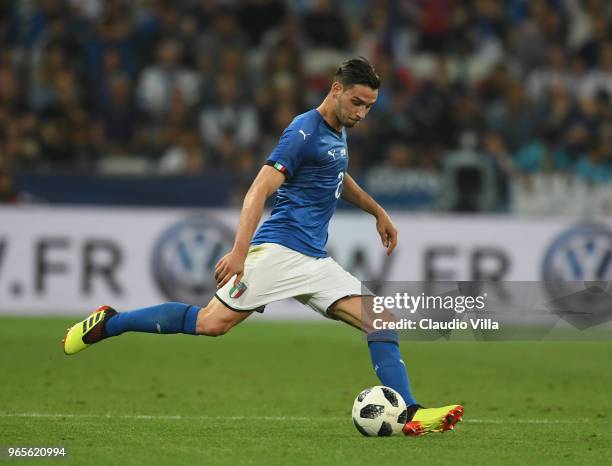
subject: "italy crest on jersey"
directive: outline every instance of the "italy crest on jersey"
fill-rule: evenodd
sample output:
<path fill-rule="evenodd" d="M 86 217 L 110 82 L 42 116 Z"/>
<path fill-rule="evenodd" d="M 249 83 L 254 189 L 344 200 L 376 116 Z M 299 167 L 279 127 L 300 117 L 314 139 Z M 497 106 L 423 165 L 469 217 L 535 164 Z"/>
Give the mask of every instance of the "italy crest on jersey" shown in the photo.
<path fill-rule="evenodd" d="M 233 286 L 230 290 L 229 295 L 232 299 L 236 299 L 238 298 L 246 291 L 247 287 L 243 282 L 239 282 L 238 284 Z"/>

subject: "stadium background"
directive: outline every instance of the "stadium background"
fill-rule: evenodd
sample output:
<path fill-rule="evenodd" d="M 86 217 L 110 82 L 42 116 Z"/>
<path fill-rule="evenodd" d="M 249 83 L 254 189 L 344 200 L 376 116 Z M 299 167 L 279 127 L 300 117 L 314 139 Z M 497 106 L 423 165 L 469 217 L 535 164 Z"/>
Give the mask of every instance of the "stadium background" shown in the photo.
<path fill-rule="evenodd" d="M 342 464 L 405 463 L 448 464 L 461 457 L 470 464 L 597 464 L 610 455 L 609 360 L 610 342 L 415 343 L 401 343 L 417 391 L 425 404 L 459 401 L 467 407 L 468 417 L 457 433 L 406 444 L 403 438 L 373 444 L 357 437 L 347 413 L 356 392 L 377 382 L 369 366 L 366 346 L 355 331 L 325 322 L 269 322 L 280 319 L 318 319 L 316 313 L 287 301 L 269 308 L 219 340 L 173 336 L 128 335 L 67 361 L 58 342 L 67 325 L 102 302 L 124 310 L 172 298 L 205 304 L 214 288 L 210 271 L 217 255 L 230 247 L 244 191 L 292 117 L 317 105 L 327 91 L 333 71 L 343 59 L 361 54 L 372 62 L 383 80 L 378 102 L 365 121 L 348 133 L 351 174 L 391 212 L 400 229 L 399 248 L 387 260 L 371 219 L 341 202 L 330 229 L 330 250 L 342 265 L 364 280 L 491 279 L 534 281 L 546 278 L 545 258 L 559 256 L 562 270 L 568 249 L 578 253 L 594 230 L 600 239 L 593 253 L 577 255 L 585 273 L 571 276 L 579 280 L 610 280 L 592 264 L 601 264 L 610 248 L 612 132 L 612 6 L 606 0 L 379 0 L 216 1 L 212 0 L 4 0 L 0 4 L 0 259 L 0 366 L 5 380 L 0 388 L 0 444 L 67 444 L 76 464 Z"/>
<path fill-rule="evenodd" d="M 317 105 L 328 89 L 331 76 L 340 61 L 355 54 L 367 57 L 376 67 L 383 83 L 379 100 L 366 121 L 350 133 L 351 172 L 387 205 L 403 209 L 463 212 L 576 213 L 586 210 L 609 213 L 610 150 L 612 138 L 612 46 L 609 23 L 610 4 L 602 0 L 416 1 L 235 1 L 8 0 L 0 5 L 0 163 L 3 174 L 0 198 L 6 201 L 73 204 L 239 206 L 244 189 L 293 116 Z"/>

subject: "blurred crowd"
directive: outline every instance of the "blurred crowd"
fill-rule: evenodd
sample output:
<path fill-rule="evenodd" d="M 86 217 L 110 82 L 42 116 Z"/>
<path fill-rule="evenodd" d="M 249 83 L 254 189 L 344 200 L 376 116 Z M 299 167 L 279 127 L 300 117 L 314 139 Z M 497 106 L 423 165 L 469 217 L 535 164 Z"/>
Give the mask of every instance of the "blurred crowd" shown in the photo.
<path fill-rule="evenodd" d="M 560 172 L 594 183 L 609 182 L 612 162 L 612 31 L 610 2 L 603 0 L 293 0 L 3 0 L 0 4 L 0 169 L 175 174 L 195 174 L 222 168 L 249 175 L 256 171 L 294 116 L 316 106 L 328 90 L 332 74 L 343 59 L 361 54 L 374 64 L 383 82 L 378 101 L 367 120 L 349 132 L 351 170 L 359 175 L 374 169 L 443 171 L 456 155 L 470 150 L 492 167 L 500 181 L 521 173 Z"/>

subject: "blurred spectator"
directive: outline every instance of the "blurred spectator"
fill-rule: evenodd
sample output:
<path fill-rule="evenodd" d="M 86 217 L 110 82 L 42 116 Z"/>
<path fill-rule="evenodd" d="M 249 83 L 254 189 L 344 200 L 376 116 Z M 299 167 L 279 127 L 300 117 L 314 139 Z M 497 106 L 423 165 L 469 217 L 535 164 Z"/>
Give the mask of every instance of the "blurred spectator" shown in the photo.
<path fill-rule="evenodd" d="M 179 43 L 171 38 L 161 42 L 158 48 L 156 64 L 143 70 L 138 85 L 137 91 L 138 99 L 144 111 L 156 119 L 160 119 L 166 116 L 168 112 L 172 93 L 175 88 L 179 88 L 189 106 L 195 104 L 199 97 L 199 85 L 197 75 L 192 71 L 185 68 L 181 65 L 181 48 Z"/>
<path fill-rule="evenodd" d="M 42 148 L 41 152 L 46 163 L 53 165 L 61 165 L 66 169 L 76 160 L 76 154 L 73 146 L 74 128 L 90 118 L 82 106 L 82 91 L 78 85 L 78 78 L 72 70 L 63 70 L 56 73 L 51 84 L 51 92 L 52 98 L 40 113 L 40 132 Z"/>
<path fill-rule="evenodd" d="M 68 0 L 70 7 L 76 11 L 79 15 L 88 20 L 95 20 L 95 18 L 99 17 L 102 12 L 104 1 L 102 0 Z"/>
<path fill-rule="evenodd" d="M 601 46 L 601 51 L 599 55 L 599 68 L 593 69 L 589 72 L 581 86 L 581 97 L 585 98 L 592 99 L 600 92 L 605 92 L 610 96 L 612 96 L 612 42 L 607 42 Z"/>
<path fill-rule="evenodd" d="M 344 19 L 335 9 L 331 0 L 313 0 L 311 9 L 304 15 L 304 30 L 310 45 L 315 48 L 325 48 L 346 49 L 348 46 L 348 30 Z"/>
<path fill-rule="evenodd" d="M 177 144 L 170 147 L 163 155 L 159 163 L 159 173 L 165 175 L 194 175 L 201 174 L 204 170 L 208 162 L 205 157 L 202 147 L 199 141 L 199 135 L 195 132 L 185 131 L 178 137 Z"/>
<path fill-rule="evenodd" d="M 409 145 L 397 141 L 390 145 L 387 158 L 383 166 L 384 167 L 393 171 L 397 170 L 412 169 L 418 167 L 416 155 Z"/>
<path fill-rule="evenodd" d="M 12 116 L 17 116 L 26 110 L 26 106 L 16 72 L 12 69 L 8 67 L 0 68 L 0 118 L 4 118 L 7 119 Z"/>
<path fill-rule="evenodd" d="M 562 46 L 556 44 L 549 47 L 547 53 L 547 58 L 546 67 L 538 68 L 528 75 L 526 82 L 527 92 L 531 98 L 535 101 L 543 99 L 547 96 L 551 88 L 556 85 L 562 85 L 568 88 L 571 84 L 571 79 L 570 72 L 565 55 L 565 52 Z"/>
<path fill-rule="evenodd" d="M 238 5 L 237 15 L 240 21 L 241 29 L 245 31 L 249 38 L 250 46 L 258 46 L 262 38 L 266 32 L 280 25 L 285 19 L 286 11 L 286 7 L 284 2 L 280 0 L 242 0 Z"/>
<path fill-rule="evenodd" d="M 515 165 L 517 169 L 523 173 L 531 174 L 538 173 L 544 173 L 561 172 L 569 170 L 573 164 L 569 154 L 563 148 L 555 147 L 552 140 L 545 136 L 550 136 L 550 133 L 527 144 L 516 153 L 515 160 Z"/>
<path fill-rule="evenodd" d="M 569 89 L 573 99 L 581 98 L 585 95 L 587 95 L 587 91 L 583 89 L 587 77 L 588 69 L 584 60 L 579 54 L 575 53 L 570 56 L 569 64 L 570 84 Z"/>
<path fill-rule="evenodd" d="M 448 145 L 454 144 L 456 138 L 452 118 L 452 110 L 453 90 L 448 68 L 448 62 L 446 56 L 437 56 L 435 64 L 436 68 L 433 79 L 422 82 L 420 87 L 412 102 L 411 107 L 408 111 L 414 123 L 417 140 L 424 143 L 441 142 Z"/>
<path fill-rule="evenodd" d="M 483 106 L 475 93 L 470 92 L 468 93 L 461 93 L 456 96 L 453 103 L 452 113 L 453 125 L 453 130 L 458 134 L 465 132 L 470 132 L 476 134 L 485 126 L 483 111 Z"/>
<path fill-rule="evenodd" d="M 443 163 L 443 174 L 444 178 L 443 191 L 440 198 L 440 207 L 444 210 L 466 213 L 475 212 L 489 212 L 499 210 L 499 201 L 500 195 L 498 183 L 500 173 L 497 169 L 495 162 L 486 152 L 481 152 L 476 149 L 476 140 L 474 134 L 466 133 L 462 135 L 461 149 L 453 151 L 446 156 Z"/>
<path fill-rule="evenodd" d="M 224 145 L 223 139 L 230 138 L 238 147 L 246 147 L 254 143 L 258 132 L 258 124 L 255 109 L 249 102 L 241 102 L 239 91 L 239 85 L 237 76 L 226 74 L 217 78 L 216 88 L 217 102 L 204 108 L 200 116 L 200 129 L 203 139 L 212 145 L 218 148 Z"/>
<path fill-rule="evenodd" d="M 542 64 L 546 62 L 546 53 L 550 44 L 547 39 L 546 35 L 545 26 L 547 18 L 552 12 L 544 0 L 535 0 L 529 4 L 529 14 L 521 21 L 517 25 L 510 34 L 510 46 L 514 56 L 523 70 L 528 73 Z"/>
<path fill-rule="evenodd" d="M 353 27 L 352 36 L 356 53 L 372 62 L 377 58 L 378 54 L 389 51 L 389 32 L 387 28 L 387 12 L 381 8 L 372 8 L 371 12 L 365 19 L 364 24 L 359 24 Z"/>
<path fill-rule="evenodd" d="M 562 148 L 566 151 L 572 162 L 585 153 L 592 143 L 591 132 L 587 122 L 578 120 L 569 127 L 567 128 L 562 140 L 563 144 Z"/>
<path fill-rule="evenodd" d="M 490 108 L 486 117 L 490 128 L 491 129 L 502 136 L 506 145 L 512 151 L 517 150 L 523 142 L 532 140 L 539 123 L 533 102 L 529 99 L 523 86 L 517 81 L 509 83 L 505 93 L 503 100 Z"/>
<path fill-rule="evenodd" d="M 192 68 L 197 67 L 197 60 L 198 52 L 197 47 L 199 34 L 198 23 L 198 17 L 194 14 L 184 14 L 179 20 L 177 38 L 181 44 L 184 52 L 184 64 Z"/>
<path fill-rule="evenodd" d="M 273 49 L 282 44 L 289 45 L 295 50 L 304 51 L 306 39 L 300 25 L 299 19 L 297 17 L 287 16 L 283 22 L 276 27 L 269 30 L 265 33 L 261 40 L 261 43 L 259 48 L 264 54 L 269 55 Z M 293 58 L 301 65 L 301 60 L 299 56 Z"/>
<path fill-rule="evenodd" d="M 85 70 L 89 78 L 95 83 L 100 79 L 105 77 L 110 72 L 115 72 L 132 75 L 136 72 L 139 63 L 135 40 L 135 32 L 127 3 L 117 0 L 103 2 L 104 8 L 99 19 L 93 25 L 92 31 L 84 41 L 85 55 Z M 113 70 L 109 70 L 109 54 L 112 54 Z"/>
<path fill-rule="evenodd" d="M 130 149 L 134 139 L 136 125 L 139 119 L 136 109 L 130 82 L 127 76 L 117 75 L 110 79 L 108 100 L 102 103 L 98 116 L 104 128 L 105 138 L 113 152 L 124 152 Z"/>
<path fill-rule="evenodd" d="M 421 49 L 439 53 L 445 51 L 448 45 L 454 10 L 453 9 L 452 0 L 419 0 L 415 3 L 418 5 L 417 22 L 420 33 L 420 45 Z"/>
<path fill-rule="evenodd" d="M 612 38 L 609 25 L 610 25 L 609 11 L 606 11 L 606 6 L 601 4 L 597 6 L 597 2 L 584 2 L 590 10 L 588 13 L 587 27 L 589 29 L 587 33 L 589 37 L 582 45 L 579 50 L 580 53 L 589 67 L 593 67 L 597 65 L 598 60 L 601 54 L 601 49 L 603 44 Z"/>
<path fill-rule="evenodd" d="M 545 134 L 551 139 L 561 145 L 563 141 L 565 129 L 569 127 L 576 121 L 583 117 L 579 108 L 572 99 L 565 84 L 560 82 L 552 85 L 548 93 L 547 92 L 548 99 L 543 102 L 537 111 L 541 114 L 542 118 L 540 125 L 540 133 Z"/>
<path fill-rule="evenodd" d="M 218 63 L 219 52 L 229 47 L 239 50 L 244 50 L 248 48 L 248 40 L 239 25 L 233 10 L 226 6 L 221 6 L 203 16 L 209 20 L 207 27 L 202 28 L 202 33 L 198 41 L 198 45 L 197 49 L 200 54 L 207 54 L 212 57 L 213 63 Z"/>
<path fill-rule="evenodd" d="M 576 164 L 575 171 L 578 178 L 593 184 L 606 183 L 610 181 L 610 164 L 612 161 L 612 155 L 610 148 L 598 143 L 593 143 L 586 153 L 579 158 Z"/>
<path fill-rule="evenodd" d="M 48 45 L 42 58 L 32 69 L 32 76 L 30 93 L 29 98 L 31 106 L 35 109 L 39 111 L 52 104 L 56 98 L 54 86 L 54 81 L 58 73 L 66 69 L 70 69 L 70 65 L 66 51 L 59 43 L 52 43 Z"/>
<path fill-rule="evenodd" d="M 509 212 L 511 205 L 511 200 L 512 196 L 510 183 L 515 171 L 515 165 L 511 155 L 500 136 L 493 132 L 487 132 L 484 136 L 482 142 L 482 149 L 484 154 L 489 156 L 495 172 L 497 193 L 497 207 L 495 210 L 502 212 Z"/>
<path fill-rule="evenodd" d="M 150 126 L 151 131 L 155 133 L 154 143 L 161 150 L 177 144 L 180 136 L 186 132 L 196 131 L 198 126 L 197 121 L 197 115 L 194 109 L 188 106 L 183 95 L 179 89 L 175 89 L 171 96 L 170 105 L 167 117 L 155 125 Z"/>
<path fill-rule="evenodd" d="M 302 64 L 299 55 L 299 50 L 296 44 L 289 41 L 284 41 L 279 43 L 269 51 L 265 61 L 262 79 L 265 86 L 268 82 L 278 79 L 289 79 L 294 81 L 299 84 L 303 76 Z"/>
<path fill-rule="evenodd" d="M 5 203 L 17 203 L 19 199 L 19 196 L 12 177 L 9 173 L 5 171 L 0 168 L 0 204 Z"/>
<path fill-rule="evenodd" d="M 103 107 L 110 97 L 110 89 L 111 81 L 117 76 L 126 76 L 130 81 L 130 85 L 132 84 L 128 73 L 125 72 L 121 66 L 120 57 L 117 51 L 113 49 L 109 49 L 104 53 L 102 71 L 91 80 L 92 85 L 89 96 L 91 105 L 96 109 Z"/>

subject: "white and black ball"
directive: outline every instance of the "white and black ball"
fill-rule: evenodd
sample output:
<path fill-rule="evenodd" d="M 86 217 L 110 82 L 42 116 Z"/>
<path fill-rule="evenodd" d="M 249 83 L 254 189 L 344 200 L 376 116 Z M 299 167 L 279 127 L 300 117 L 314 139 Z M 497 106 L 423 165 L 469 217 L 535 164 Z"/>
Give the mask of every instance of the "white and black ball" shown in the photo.
<path fill-rule="evenodd" d="M 364 390 L 357 396 L 353 404 L 352 415 L 353 421 L 358 431 L 365 436 L 389 436 L 400 433 L 407 420 L 407 414 L 406 405 L 400 394 L 391 388 L 384 386 L 375 386 Z"/>

